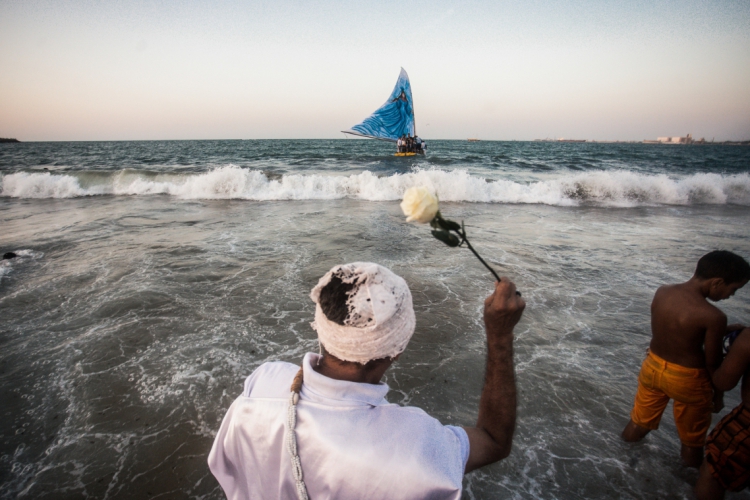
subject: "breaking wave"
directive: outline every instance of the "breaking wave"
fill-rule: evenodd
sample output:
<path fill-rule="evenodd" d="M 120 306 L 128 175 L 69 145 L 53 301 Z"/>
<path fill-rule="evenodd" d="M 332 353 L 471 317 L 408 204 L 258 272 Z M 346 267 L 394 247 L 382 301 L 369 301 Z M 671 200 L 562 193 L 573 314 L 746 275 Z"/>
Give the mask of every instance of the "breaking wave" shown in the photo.
<path fill-rule="evenodd" d="M 442 201 L 489 203 L 523 203 L 568 206 L 591 204 L 612 206 L 716 204 L 750 205 L 750 175 L 746 173 L 731 175 L 706 173 L 674 178 L 664 175 L 647 175 L 624 170 L 587 172 L 524 183 L 507 180 L 490 180 L 469 174 L 463 170 L 450 171 L 431 169 L 380 177 L 368 171 L 347 176 L 311 174 L 269 175 L 260 170 L 245 169 L 230 165 L 199 174 L 157 174 L 124 170 L 113 173 L 81 172 L 64 174 L 19 172 L 0 177 L 0 196 L 19 198 L 67 198 L 102 195 L 169 195 L 185 199 L 238 199 L 264 201 L 273 200 L 320 200 L 348 198 L 376 201 L 399 200 L 408 187 L 424 185 L 434 190 Z"/>

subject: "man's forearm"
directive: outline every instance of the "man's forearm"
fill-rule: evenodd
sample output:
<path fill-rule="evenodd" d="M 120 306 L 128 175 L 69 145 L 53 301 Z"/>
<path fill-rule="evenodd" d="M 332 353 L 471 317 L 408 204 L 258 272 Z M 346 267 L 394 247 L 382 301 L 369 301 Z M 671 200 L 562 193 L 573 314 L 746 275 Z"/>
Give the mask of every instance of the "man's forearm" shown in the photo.
<path fill-rule="evenodd" d="M 516 417 L 516 391 L 513 364 L 513 329 L 522 316 L 526 304 L 509 279 L 504 277 L 495 283 L 495 292 L 485 300 L 484 319 L 487 336 L 487 357 L 484 385 L 480 399 L 479 412 L 476 427 L 465 427 L 470 443 L 469 457 L 464 472 L 469 472 L 507 457 L 511 450 Z"/>
<path fill-rule="evenodd" d="M 477 427 L 484 430 L 491 436 L 498 446 L 503 457 L 507 456 L 510 452 L 516 417 L 516 391 L 513 362 L 513 336 L 512 329 L 501 332 L 491 331 L 488 325 L 488 348 L 484 387 L 481 395 Z"/>

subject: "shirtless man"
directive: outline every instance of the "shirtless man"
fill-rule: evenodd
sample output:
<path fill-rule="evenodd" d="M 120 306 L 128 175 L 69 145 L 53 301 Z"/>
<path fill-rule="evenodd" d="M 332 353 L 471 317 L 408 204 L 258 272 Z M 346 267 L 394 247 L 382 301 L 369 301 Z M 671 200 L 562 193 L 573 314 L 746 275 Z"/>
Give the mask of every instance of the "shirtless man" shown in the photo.
<path fill-rule="evenodd" d="M 714 385 L 718 390 L 727 391 L 735 387 L 742 377 L 741 393 L 742 402 L 718 423 L 707 439 L 706 454 L 695 489 L 697 500 L 722 500 L 726 490 L 740 491 L 746 488 L 750 482 L 750 328 L 745 328 L 732 345 L 723 363 L 714 373 L 712 378 Z"/>
<path fill-rule="evenodd" d="M 693 277 L 685 283 L 660 287 L 655 294 L 651 308 L 652 338 L 647 356 L 640 370 L 638 388 L 630 420 L 622 433 L 622 438 L 628 442 L 639 441 L 651 431 L 657 429 L 662 415 L 670 399 L 674 399 L 674 418 L 681 442 L 681 456 L 686 466 L 698 467 L 702 460 L 706 435 L 711 422 L 711 411 L 718 412 L 723 406 L 723 393 L 713 388 L 711 378 L 721 361 L 723 337 L 728 327 L 725 314 L 706 300 L 719 301 L 729 298 L 750 279 L 750 266 L 742 257 L 727 251 L 713 251 L 700 259 Z"/>

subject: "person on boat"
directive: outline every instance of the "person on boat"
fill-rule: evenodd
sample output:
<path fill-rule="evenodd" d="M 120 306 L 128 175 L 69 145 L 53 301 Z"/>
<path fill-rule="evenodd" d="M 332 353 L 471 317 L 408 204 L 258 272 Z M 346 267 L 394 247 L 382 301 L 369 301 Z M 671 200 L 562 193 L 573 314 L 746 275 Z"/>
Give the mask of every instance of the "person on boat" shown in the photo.
<path fill-rule="evenodd" d="M 404 153 L 408 152 L 409 150 L 409 136 L 405 133 L 402 137 L 402 141 L 401 148 L 399 152 Z"/>
<path fill-rule="evenodd" d="M 404 135 L 400 137 L 399 138 L 397 142 L 397 152 L 402 153 L 404 152 L 404 149 L 405 135 Z"/>
<path fill-rule="evenodd" d="M 426 148 L 424 142 L 420 137 L 416 136 L 415 137 L 415 141 L 416 145 L 415 148 L 415 152 L 419 153 L 423 153 Z"/>
<path fill-rule="evenodd" d="M 712 251 L 699 260 L 693 277 L 685 283 L 663 286 L 658 289 L 651 304 L 651 323 L 652 337 L 647 355 L 640 370 L 634 404 L 629 421 L 622 433 L 622 438 L 629 443 L 643 439 L 649 432 L 658 428 L 663 413 L 670 399 L 674 399 L 674 412 L 675 424 L 682 444 L 681 453 L 684 464 L 690 467 L 699 467 L 703 458 L 703 449 L 712 418 L 711 413 L 720 411 L 723 406 L 723 393 L 720 388 L 713 386 L 711 378 L 721 362 L 722 344 L 727 327 L 727 316 L 710 302 L 728 299 L 750 280 L 750 265 L 740 256 L 728 251 Z"/>
<path fill-rule="evenodd" d="M 381 381 L 386 372 L 405 350 L 417 324 L 410 291 L 405 280 L 379 264 L 360 262 L 335 266 L 319 280 L 310 295 L 316 305 L 314 326 L 320 343 L 320 354 L 306 353 L 301 367 L 281 360 L 262 364 L 246 379 L 243 391 L 226 413 L 208 458 L 208 465 L 229 499 L 259 498 L 406 499 L 425 498 L 460 499 L 463 474 L 509 456 L 516 419 L 516 391 L 512 356 L 513 330 L 523 314 L 525 303 L 516 292 L 515 285 L 505 278 L 495 284 L 494 292 L 484 302 L 484 314 L 488 351 L 477 422 L 473 428 L 444 425 L 420 409 L 387 403 L 388 385 Z"/>

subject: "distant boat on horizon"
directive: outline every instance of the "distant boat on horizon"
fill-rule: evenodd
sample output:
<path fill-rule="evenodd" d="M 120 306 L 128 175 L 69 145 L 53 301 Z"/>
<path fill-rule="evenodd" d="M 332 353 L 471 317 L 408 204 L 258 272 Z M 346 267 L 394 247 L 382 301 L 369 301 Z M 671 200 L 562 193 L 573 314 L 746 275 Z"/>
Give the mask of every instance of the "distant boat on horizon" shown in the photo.
<path fill-rule="evenodd" d="M 416 135 L 414 110 L 410 81 L 406 72 L 402 67 L 397 82 L 388 100 L 379 108 L 359 124 L 355 125 L 349 130 L 342 131 L 343 133 L 361 137 L 397 143 L 398 145 L 396 156 L 413 156 L 417 154 L 424 154 L 426 149 L 426 143 Z"/>

